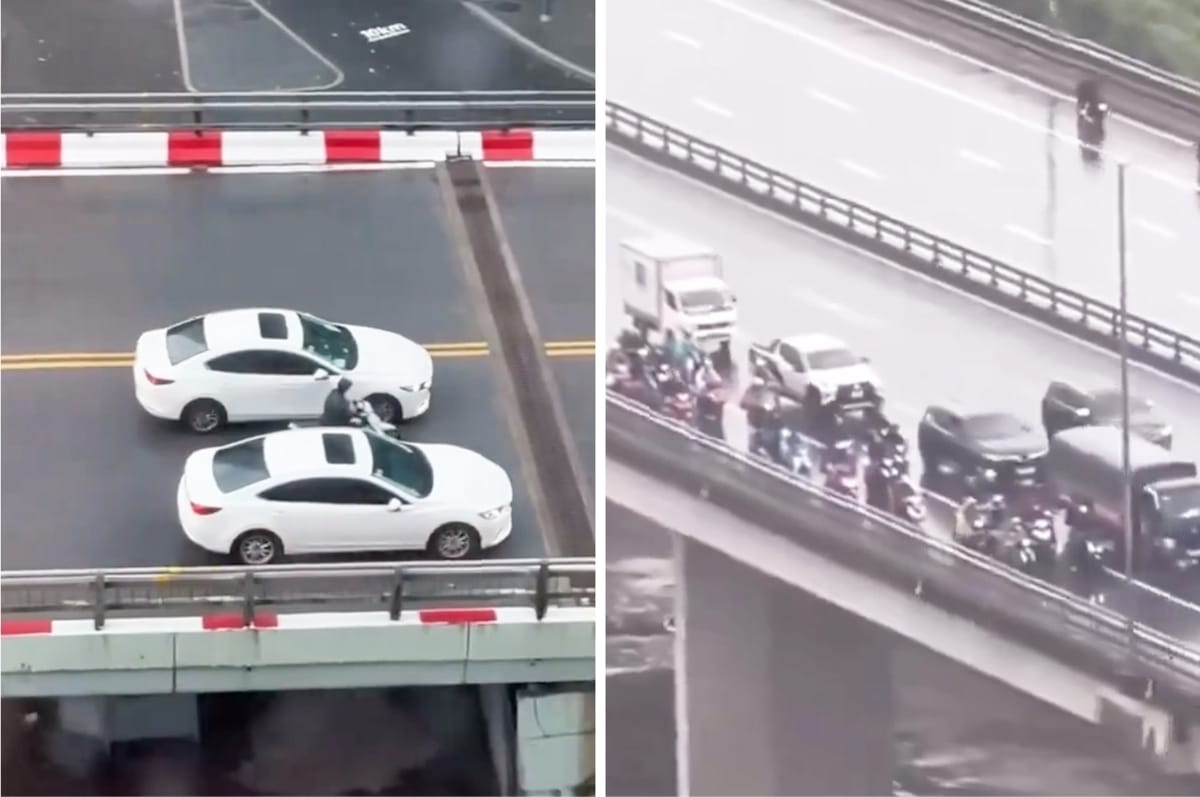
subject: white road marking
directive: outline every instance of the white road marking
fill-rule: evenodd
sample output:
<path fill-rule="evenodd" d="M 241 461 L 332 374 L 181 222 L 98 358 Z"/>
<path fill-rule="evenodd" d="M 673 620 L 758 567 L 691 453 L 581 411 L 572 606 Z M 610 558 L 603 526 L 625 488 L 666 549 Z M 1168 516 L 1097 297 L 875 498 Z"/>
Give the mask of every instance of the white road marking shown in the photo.
<path fill-rule="evenodd" d="M 335 172 L 352 172 L 430 169 L 436 165 L 433 161 L 412 161 L 411 162 L 377 163 L 294 164 L 221 166 L 213 167 L 203 170 L 215 174 L 285 174 Z"/>
<path fill-rule="evenodd" d="M 857 108 L 849 103 L 815 88 L 810 88 L 806 91 L 813 98 L 839 109 L 848 112 L 856 112 Z"/>
<path fill-rule="evenodd" d="M 861 312 L 814 292 L 811 288 L 794 292 L 795 296 L 804 302 L 832 313 L 857 325 L 875 329 L 879 329 L 886 326 L 881 320 L 873 316 Z"/>
<path fill-rule="evenodd" d="M 885 257 L 853 244 L 834 235 L 822 232 L 795 220 L 774 212 L 701 181 L 681 174 L 667 167 L 632 154 L 611 143 L 607 147 L 637 163 L 642 167 L 693 186 L 725 201 L 734 203 L 756 214 L 768 217 L 805 234 L 815 236 L 840 248 L 893 269 L 938 289 L 954 295 L 1025 325 L 1037 327 L 1047 333 L 1072 344 L 1090 350 L 1114 363 L 1118 356 L 1109 349 L 1066 332 L 1053 325 L 984 299 L 970 292 L 953 286 L 933 276 L 914 272 Z M 1190 382 L 1140 362 L 1131 361 L 1132 368 L 1153 378 L 1167 381 L 1183 389 L 1200 395 L 1200 388 Z"/>
<path fill-rule="evenodd" d="M 129 168 L 90 168 L 6 169 L 0 170 L 0 177 L 6 178 L 15 177 L 59 177 L 92 176 L 160 176 L 188 174 L 191 170 L 183 167 L 131 167 Z"/>
<path fill-rule="evenodd" d="M 694 97 L 693 102 L 696 106 L 716 115 L 731 119 L 734 115 L 732 111 L 716 103 L 702 97 Z"/>
<path fill-rule="evenodd" d="M 536 160 L 532 161 L 482 161 L 483 165 L 490 169 L 548 168 L 553 169 L 586 168 L 596 168 L 596 161 L 592 160 Z"/>
<path fill-rule="evenodd" d="M 831 0 L 809 0 L 843 16 L 847 16 L 867 25 L 889 33 L 908 42 L 924 48 L 934 50 L 975 67 L 1003 76 L 1047 96 L 1074 101 L 1072 96 L 1056 91 L 1045 85 L 1029 78 L 1007 70 L 1001 66 L 953 49 L 953 48 L 892 26 L 886 23 L 842 6 Z M 1193 143 L 1167 132 L 1133 119 L 1115 115 L 1122 121 L 1129 125 L 1167 141 L 1189 147 Z"/>
<path fill-rule="evenodd" d="M 679 32 L 671 30 L 667 30 L 663 32 L 665 37 L 677 43 L 697 49 L 701 49 L 701 43 L 696 39 Z"/>
<path fill-rule="evenodd" d="M 1167 239 L 1175 239 L 1179 237 L 1174 231 L 1166 227 L 1144 218 L 1137 218 L 1134 223 L 1141 228 Z"/>
<path fill-rule="evenodd" d="M 991 169 L 997 171 L 1003 171 L 1004 167 L 1000 162 L 966 148 L 959 150 L 958 155 L 964 159 L 974 163 Z"/>
<path fill-rule="evenodd" d="M 870 179 L 880 181 L 883 179 L 882 175 L 868 167 L 851 160 L 843 158 L 839 160 L 840 165 L 852 172 Z"/>
<path fill-rule="evenodd" d="M 1018 225 L 1010 224 L 1006 224 L 1005 229 L 1012 234 L 1043 246 L 1052 246 L 1052 241 L 1036 233 Z"/>
<path fill-rule="evenodd" d="M 606 214 L 611 216 L 637 229 L 642 232 L 656 232 L 655 228 L 639 216 L 629 211 L 620 208 L 610 203 L 606 205 Z"/>
<path fill-rule="evenodd" d="M 873 59 L 856 50 L 825 39 L 805 29 L 740 5 L 732 0 L 705 0 L 711 4 L 787 36 L 801 40 L 853 62 L 997 117 L 1004 119 L 1022 128 L 1043 135 L 1049 135 L 1067 145 L 1078 145 L 1075 136 L 1049 129 L 1043 122 L 1031 122 L 1023 116 L 989 104 L 970 95 L 945 86 L 935 80 L 924 78 L 905 71 L 891 64 Z M 1140 166 L 1110 146 L 1109 150 L 1114 159 L 1128 161 L 1133 172 L 1150 173 L 1152 169 L 1148 164 Z M 1179 182 L 1171 177 L 1169 184 L 1179 186 Z M 1173 137 L 1161 134 L 1165 138 L 1186 144 Z M 1161 179 L 1166 173 L 1160 172 L 1155 175 Z"/>

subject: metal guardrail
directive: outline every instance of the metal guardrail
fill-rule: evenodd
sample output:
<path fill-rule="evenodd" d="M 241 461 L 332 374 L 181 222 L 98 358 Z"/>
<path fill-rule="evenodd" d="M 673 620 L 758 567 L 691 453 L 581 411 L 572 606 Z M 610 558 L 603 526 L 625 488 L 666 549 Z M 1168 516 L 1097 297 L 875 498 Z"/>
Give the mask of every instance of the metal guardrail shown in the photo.
<path fill-rule="evenodd" d="M 1064 93 L 1072 92 L 1076 81 L 1085 74 L 1101 77 L 1108 85 L 1114 110 L 1193 141 L 1200 132 L 1200 83 L 1146 63 L 1096 43 L 1079 38 L 996 7 L 982 0 L 897 0 L 885 4 L 872 0 L 833 0 L 837 4 L 947 45 L 958 51 L 975 54 L 977 48 L 986 52 L 998 45 L 1008 48 L 1012 56 L 997 64 L 1047 84 Z M 975 34 L 978 40 L 973 42 L 965 34 Z"/>
<path fill-rule="evenodd" d="M 1033 45 L 1064 61 L 1066 65 L 1101 72 L 1109 79 L 1135 82 L 1143 89 L 1150 87 L 1164 92 L 1164 98 L 1172 102 L 1187 102 L 1189 110 L 1194 110 L 1196 103 L 1200 103 L 1200 82 L 1152 65 L 1115 50 L 1028 19 L 980 0 L 902 0 L 908 4 L 925 6 L 937 13 L 955 17 L 966 23 L 984 27 L 990 34 L 1003 36 Z"/>
<path fill-rule="evenodd" d="M 241 612 L 248 625 L 259 608 L 287 612 L 314 611 L 388 611 L 394 621 L 403 608 L 470 606 L 533 606 L 540 620 L 550 606 L 595 606 L 595 561 L 583 558 L 547 560 L 502 560 L 460 563 L 405 562 L 283 565 L 256 567 L 141 568 L 85 570 L 16 571 L 0 573 L 0 612 L 6 618 L 36 615 L 41 619 L 91 618 L 96 629 L 102 629 L 108 617 L 184 614 L 232 607 Z"/>
<path fill-rule="evenodd" d="M 831 552 L 835 557 L 853 559 L 854 566 L 1015 638 L 1022 639 L 1084 670 L 1105 678 L 1138 678 L 1144 692 L 1200 706 L 1200 651 L 1147 626 L 1138 624 L 1115 612 L 1083 600 L 1065 590 L 1030 577 L 961 546 L 934 538 L 889 516 L 836 495 L 811 482 L 760 461 L 678 423 L 651 413 L 611 391 L 606 399 L 607 455 L 684 489 L 809 548 Z"/>
<path fill-rule="evenodd" d="M 594 128 L 595 118 L 595 95 L 591 92 L 362 92 L 173 94 L 3 95 L 0 99 L 0 127 L 5 131 L 68 130 L 90 132 L 181 129 L 305 129 L 335 126 L 346 129 L 383 127 L 415 131 L 433 129 L 504 129 L 516 127 L 563 128 Z"/>
<path fill-rule="evenodd" d="M 1051 282 L 913 226 L 908 223 L 785 174 L 610 101 L 606 107 L 607 141 L 772 211 L 839 238 L 892 261 L 1115 352 L 1119 349 L 1120 311 L 1113 306 Z M 1200 340 L 1139 316 L 1127 315 L 1126 328 L 1131 358 L 1195 385 L 1200 385 Z"/>

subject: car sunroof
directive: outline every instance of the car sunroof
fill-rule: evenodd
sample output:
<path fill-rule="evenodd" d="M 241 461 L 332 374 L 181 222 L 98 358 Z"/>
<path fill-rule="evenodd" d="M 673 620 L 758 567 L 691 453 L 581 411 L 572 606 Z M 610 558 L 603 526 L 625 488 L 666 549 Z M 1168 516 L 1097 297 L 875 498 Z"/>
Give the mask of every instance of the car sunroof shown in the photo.
<path fill-rule="evenodd" d="M 324 433 L 323 438 L 323 443 L 327 464 L 349 465 L 354 464 L 356 460 L 353 443 L 350 435 L 343 433 Z"/>
<path fill-rule="evenodd" d="M 287 329 L 286 320 L 282 313 L 259 313 L 259 326 L 261 335 L 265 339 L 270 339 L 283 340 L 287 338 Z"/>

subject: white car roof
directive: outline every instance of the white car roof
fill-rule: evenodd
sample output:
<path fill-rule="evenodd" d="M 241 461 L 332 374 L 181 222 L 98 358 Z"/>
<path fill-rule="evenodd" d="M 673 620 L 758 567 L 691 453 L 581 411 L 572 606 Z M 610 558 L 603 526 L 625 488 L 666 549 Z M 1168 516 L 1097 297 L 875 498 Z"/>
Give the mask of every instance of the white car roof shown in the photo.
<path fill-rule="evenodd" d="M 781 342 L 789 344 L 803 353 L 836 349 L 850 349 L 843 341 L 833 336 L 822 333 L 797 334 L 780 340 Z"/>
<path fill-rule="evenodd" d="M 213 312 L 203 316 L 203 326 L 208 352 L 218 354 L 250 348 L 263 348 L 299 351 L 302 344 L 302 332 L 300 326 L 299 315 L 296 311 L 276 308 L 246 308 Z M 286 337 L 264 337 L 261 319 L 265 314 L 269 317 L 265 321 L 269 326 L 274 320 L 270 316 L 283 316 Z"/>
<path fill-rule="evenodd" d="M 264 437 L 263 450 L 267 469 L 271 477 L 287 477 L 291 475 L 316 474 L 331 476 L 368 476 L 372 473 L 373 458 L 368 439 L 362 430 L 347 428 L 303 428 L 270 433 Z M 335 461 L 340 459 L 353 461 Z"/>

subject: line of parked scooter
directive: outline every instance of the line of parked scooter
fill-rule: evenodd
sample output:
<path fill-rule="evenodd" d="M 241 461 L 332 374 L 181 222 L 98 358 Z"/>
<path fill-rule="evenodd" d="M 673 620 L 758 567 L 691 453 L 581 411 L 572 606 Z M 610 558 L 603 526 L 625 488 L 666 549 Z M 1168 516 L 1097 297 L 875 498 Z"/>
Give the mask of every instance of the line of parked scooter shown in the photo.
<path fill-rule="evenodd" d="M 899 428 L 884 415 L 881 401 L 848 406 L 834 402 L 819 404 L 785 398 L 768 372 L 756 367 L 737 405 L 745 414 L 748 427 L 747 451 L 787 471 L 811 479 L 831 491 L 920 527 L 928 518 L 926 496 L 955 508 L 953 499 L 918 487 L 912 479 L 908 444 Z M 609 351 L 606 359 L 607 388 L 715 439 L 725 441 L 725 407 L 734 398 L 735 386 L 731 371 L 718 369 L 703 352 L 653 344 L 635 332 L 625 332 Z M 965 500 L 956 507 L 952 533 L 956 542 L 1032 575 L 1050 579 L 1055 572 L 1058 553 L 1054 509 L 1037 490 L 1006 496 L 981 474 L 964 474 Z"/>

